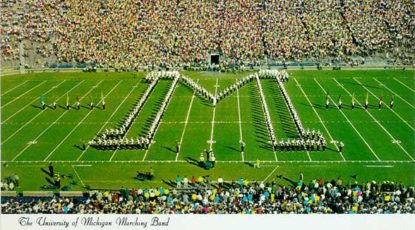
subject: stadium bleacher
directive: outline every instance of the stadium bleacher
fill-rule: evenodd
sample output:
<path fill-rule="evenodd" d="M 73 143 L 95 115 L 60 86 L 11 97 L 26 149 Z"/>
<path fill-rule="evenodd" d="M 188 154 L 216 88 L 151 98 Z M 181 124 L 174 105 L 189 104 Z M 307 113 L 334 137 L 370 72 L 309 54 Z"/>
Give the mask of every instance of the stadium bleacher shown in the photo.
<path fill-rule="evenodd" d="M 374 0 L 358 1 L 354 0 L 336 1 L 331 0 L 317 1 L 261 1 L 257 0 L 241 1 L 176 1 L 172 4 L 165 1 L 156 1 L 151 4 L 141 0 L 125 1 L 90 2 L 80 1 L 69 3 L 63 1 L 27 1 L 27 5 L 19 1 L 2 1 L 2 58 L 3 66 L 18 68 L 53 67 L 65 67 L 76 66 L 80 63 L 97 66 L 134 69 L 142 66 L 175 67 L 203 66 L 209 64 L 209 54 L 220 54 L 221 68 L 229 66 L 250 66 L 279 61 L 311 62 L 316 63 L 328 58 L 349 63 L 361 63 L 360 58 L 381 53 L 383 58 L 396 64 L 413 64 L 413 52 L 401 52 L 400 48 L 414 48 L 414 36 L 410 24 L 413 8 L 410 1 L 378 1 Z"/>
<path fill-rule="evenodd" d="M 324 181 L 320 179 L 312 180 L 307 184 L 300 179 L 288 187 L 279 185 L 274 179 L 271 183 L 253 182 L 242 179 L 234 182 L 222 183 L 199 182 L 195 183 L 191 182 L 184 184 L 182 188 L 177 188 L 125 189 L 113 192 L 109 191 L 94 191 L 81 196 L 82 192 L 60 193 L 60 197 L 49 194 L 39 197 L 40 193 L 24 193 L 23 196 L 2 197 L 2 213 L 34 214 L 38 213 L 61 214 L 100 214 L 104 213 L 123 214 L 226 214 L 234 213 L 245 214 L 300 214 L 317 213 L 321 214 L 342 213 L 390 214 L 397 213 L 415 214 L 415 208 L 414 187 L 408 187 L 388 181 L 384 181 L 380 183 L 373 181 L 361 184 L 357 183 L 347 185 L 343 185 L 342 180 L 340 178 L 330 181 Z"/>
<path fill-rule="evenodd" d="M 5 0 L 0 2 L 1 40 L 1 68 L 8 70 L 82 69 L 90 71 L 114 69 L 119 70 L 161 69 L 220 70 L 252 69 L 256 66 L 287 68 L 287 65 L 301 68 L 325 65 L 334 70 L 340 70 L 345 65 L 352 66 L 377 63 L 384 65 L 415 65 L 415 54 L 414 11 L 413 0 L 320 0 L 298 1 L 286 0 L 196 1 L 134 0 L 82 1 L 63 1 Z M 317 179 L 305 183 L 302 178 L 295 182 L 280 174 L 266 182 L 243 180 L 213 183 L 206 181 L 191 182 L 182 186 L 177 184 L 167 188 L 130 189 L 89 191 L 89 185 L 78 187 L 87 191 L 57 191 L 72 189 L 68 186 L 45 185 L 39 189 L 46 191 L 23 191 L 15 181 L 1 183 L 1 212 L 7 214 L 69 213 L 74 214 L 99 214 L 103 213 L 124 214 L 283 214 L 335 213 L 394 214 L 415 214 L 415 191 L 414 187 L 390 181 L 344 184 L 340 178 L 329 181 Z M 193 78 L 166 74 L 174 80 L 153 122 L 147 139 L 143 142 L 136 142 L 140 149 L 147 149 L 157 129 L 178 82 L 185 84 L 216 106 L 219 96 L 210 93 Z M 114 135 L 126 144 L 111 143 L 105 150 L 134 149 L 123 138 L 155 86 L 155 81 L 130 113 L 128 120 L 120 125 L 124 129 Z M 302 124 L 284 87 L 280 85 L 282 98 L 288 106 L 289 118 L 294 120 L 299 136 L 305 136 Z M 274 132 L 267 105 L 265 94 L 257 76 L 260 100 L 269 134 Z M 88 143 L 100 150 L 99 138 Z M 271 134 L 271 142 L 274 147 L 274 155 L 278 142 Z M 360 133 L 356 131 L 377 158 L 381 161 Z M 402 142 L 390 134 L 393 144 Z M 327 99 L 330 94 L 321 86 Z M 412 155 L 399 145 L 413 161 Z M 383 123 L 373 117 L 369 112 L 376 124 Z M 415 90 L 408 87 L 408 95 Z M 360 156 L 353 160 L 363 162 Z M 213 143 L 213 126 L 210 143 Z M 407 121 L 399 117 L 413 130 Z M 66 138 L 50 154 L 54 153 Z M 256 91 L 251 95 L 243 96 L 252 98 Z M 49 154 L 42 162 L 49 160 Z M 215 90 L 220 86 L 216 81 Z M 313 98 L 319 97 L 316 91 Z"/>

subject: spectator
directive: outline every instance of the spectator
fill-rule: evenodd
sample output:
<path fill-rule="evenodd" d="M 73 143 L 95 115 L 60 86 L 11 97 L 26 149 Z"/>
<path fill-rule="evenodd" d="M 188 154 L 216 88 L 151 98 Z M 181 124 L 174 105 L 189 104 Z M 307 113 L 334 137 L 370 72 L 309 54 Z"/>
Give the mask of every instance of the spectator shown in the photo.
<path fill-rule="evenodd" d="M 157 0 L 150 3 L 140 0 L 122 1 L 78 1 L 74 2 L 58 1 L 29 1 L 24 3 L 19 1 L 8 0 L 1 3 L 2 11 L 0 18 L 2 22 L 2 60 L 5 64 L 16 63 L 25 65 L 29 68 L 34 65 L 43 67 L 49 63 L 82 63 L 102 67 L 113 67 L 119 69 L 137 69 L 142 66 L 167 68 L 172 67 L 184 67 L 207 66 L 210 53 L 221 53 L 221 68 L 238 68 L 242 66 L 259 64 L 267 59 L 282 61 L 300 61 L 307 59 L 339 58 L 349 62 L 352 55 L 367 56 L 377 51 L 389 50 L 398 57 L 407 58 L 404 54 L 391 48 L 400 47 L 413 47 L 414 37 L 412 23 L 413 8 L 410 1 L 398 1 L 348 0 L 342 1 L 322 0 L 318 1 L 260 0 L 226 1 L 222 0 L 208 1 L 179 1 L 169 2 Z M 22 54 L 28 63 L 20 63 Z"/>
<path fill-rule="evenodd" d="M 161 188 L 132 190 L 124 189 L 119 192 L 99 191 L 89 196 L 77 198 L 56 197 L 52 198 L 37 198 L 30 200 L 21 197 L 13 198 L 3 197 L 1 207 L 3 213 L 27 214 L 32 213 L 72 213 L 87 214 L 110 213 L 130 214 L 134 213 L 143 214 L 185 214 L 190 213 L 199 214 L 216 213 L 220 214 L 231 213 L 262 214 L 293 213 L 303 214 L 312 213 L 328 214 L 333 213 L 359 213 L 372 214 L 383 213 L 387 214 L 396 213 L 402 213 L 415 214 L 415 206 L 414 187 L 409 187 L 392 182 L 386 181 L 379 183 L 373 181 L 360 184 L 356 183 L 345 186 L 338 185 L 335 180 L 325 181 L 318 179 L 305 183 L 298 182 L 298 187 L 286 187 L 275 182 L 269 183 L 262 182 L 242 183 L 230 183 L 224 187 L 212 188 L 203 186 L 195 188 L 176 190 L 171 190 Z"/>

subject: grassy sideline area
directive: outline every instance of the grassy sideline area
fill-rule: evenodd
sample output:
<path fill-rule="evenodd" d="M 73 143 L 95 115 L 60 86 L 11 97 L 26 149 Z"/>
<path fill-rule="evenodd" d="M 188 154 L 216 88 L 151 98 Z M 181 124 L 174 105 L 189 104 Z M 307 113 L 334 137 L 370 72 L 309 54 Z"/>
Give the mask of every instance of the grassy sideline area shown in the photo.
<path fill-rule="evenodd" d="M 190 177 L 209 176 L 213 182 L 220 176 L 229 181 L 243 178 L 253 181 L 269 181 L 276 179 L 279 184 L 289 185 L 303 173 L 306 181 L 319 178 L 334 179 L 341 176 L 345 182 L 391 180 L 409 185 L 415 185 L 415 70 L 352 70 L 332 71 L 290 70 L 290 81 L 284 85 L 305 128 L 320 130 L 328 142 L 328 149 L 323 152 L 310 151 L 272 152 L 257 83 L 253 81 L 227 97 L 214 107 L 193 93 L 191 89 L 179 83 L 176 88 L 154 138 L 155 142 L 148 150 L 98 150 L 87 146 L 85 150 L 80 147 L 104 129 L 114 127 L 124 118 L 132 107 L 142 96 L 149 84 L 143 81 L 146 72 L 132 73 L 39 73 L 1 77 L 1 178 L 16 174 L 20 176 L 21 184 L 17 191 L 40 190 L 42 186 L 49 186 L 48 175 L 42 169 L 47 170 L 48 162 L 53 162 L 56 171 L 69 177 L 62 181 L 70 190 L 101 189 L 118 189 L 122 187 L 169 187 L 177 175 Z M 260 80 L 277 139 L 293 138 L 296 134 L 293 121 L 287 117 L 288 111 L 275 80 Z M 147 130 L 171 84 L 169 80 L 162 80 L 156 86 L 127 135 L 133 137 Z M 256 72 L 228 73 L 183 71 L 182 74 L 192 78 L 212 93 L 220 92 L 240 78 Z M 214 169 L 206 170 L 194 164 L 204 149 L 208 149 L 211 144 L 218 162 Z M 152 166 L 156 176 L 154 181 L 139 181 L 134 178 L 138 172 L 147 172 Z M 58 109 L 40 110 L 39 96 L 44 96 L 47 104 L 57 101 Z M 78 95 L 81 99 L 82 109 L 63 109 L 68 96 L 72 105 Z M 102 95 L 106 96 L 106 109 L 97 108 L 90 111 L 88 104 L 92 101 L 98 105 Z M 246 143 L 246 151 L 241 155 L 239 143 L 241 139 Z M 337 151 L 339 141 L 344 142 L 345 148 L 341 154 Z M 175 141 L 181 141 L 180 153 L 175 153 Z M 367 96 L 370 103 L 368 111 L 362 108 Z M 324 108 L 327 93 L 330 100 L 330 109 Z M 256 160 L 262 161 L 260 169 L 252 167 Z M 356 100 L 356 109 L 351 109 L 352 94 Z M 337 106 L 339 96 L 344 104 L 340 111 Z M 382 108 L 378 110 L 378 101 L 381 96 L 384 102 Z M 389 105 L 392 95 L 394 99 L 394 108 L 390 110 Z"/>

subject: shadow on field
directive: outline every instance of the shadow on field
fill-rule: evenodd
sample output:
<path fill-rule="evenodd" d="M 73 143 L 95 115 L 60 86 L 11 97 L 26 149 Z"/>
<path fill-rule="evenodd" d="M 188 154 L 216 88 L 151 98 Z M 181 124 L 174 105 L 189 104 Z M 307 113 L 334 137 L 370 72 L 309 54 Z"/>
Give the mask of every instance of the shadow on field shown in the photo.
<path fill-rule="evenodd" d="M 176 154 L 176 151 L 175 150 L 171 148 L 166 146 L 162 146 L 162 148 L 163 148 L 175 154 Z"/>
<path fill-rule="evenodd" d="M 240 152 L 240 150 L 235 148 L 236 147 L 226 146 L 226 148 L 237 152 Z"/>
<path fill-rule="evenodd" d="M 296 138 L 300 135 L 298 133 L 292 117 L 291 116 L 287 106 L 280 89 L 279 90 L 279 86 L 274 82 L 270 83 L 265 85 L 265 87 L 273 94 L 269 95 L 268 96 L 273 99 L 272 100 L 277 108 L 277 113 L 281 122 L 281 126 L 284 132 L 288 138 Z"/>
<path fill-rule="evenodd" d="M 298 185 L 296 184 L 298 183 L 288 178 L 283 176 L 284 175 L 282 175 L 277 176 L 281 179 L 285 180 L 289 182 L 294 186 Z"/>
<path fill-rule="evenodd" d="M 52 173 L 48 171 L 43 168 L 41 168 L 41 171 L 47 175 L 51 177 L 54 175 L 50 174 Z"/>
<path fill-rule="evenodd" d="M 82 151 L 84 151 L 86 148 L 85 144 L 79 144 L 81 145 L 75 144 L 72 146 Z"/>
<path fill-rule="evenodd" d="M 176 187 L 177 186 L 176 182 L 174 182 L 170 180 L 164 180 L 164 179 L 161 181 L 171 187 Z"/>
<path fill-rule="evenodd" d="M 249 162 L 244 162 L 244 164 L 248 165 L 250 167 L 254 167 L 254 164 Z"/>
<path fill-rule="evenodd" d="M 62 109 L 66 110 L 68 109 L 64 106 L 60 105 L 56 106 Z M 70 109 L 74 107 L 70 106 L 69 106 Z"/>
<path fill-rule="evenodd" d="M 312 103 L 312 107 L 309 103 L 306 103 L 302 102 L 298 104 L 302 105 L 306 107 L 309 107 L 321 110 L 326 110 L 325 106 L 315 103 Z M 330 109 L 330 104 L 329 107 Z"/>
<path fill-rule="evenodd" d="M 203 169 L 207 170 L 209 169 L 206 169 L 202 164 L 201 166 L 200 162 L 195 159 L 190 157 L 186 157 L 185 160 L 189 163 L 193 165 L 197 166 Z"/>
<path fill-rule="evenodd" d="M 253 83 L 248 84 L 250 102 L 250 106 L 252 117 L 253 122 L 252 122 L 255 129 L 256 142 L 261 145 L 258 146 L 263 149 L 272 151 L 272 146 L 266 141 L 264 140 L 268 140 L 269 136 L 268 132 L 263 129 L 266 127 L 264 117 L 259 115 L 263 113 L 263 109 L 258 102 L 260 102 L 260 98 L 256 95 L 256 89 L 253 84 Z"/>
<path fill-rule="evenodd" d="M 167 87 L 162 93 L 160 97 L 159 97 L 154 106 L 151 115 L 145 120 L 144 125 L 140 133 L 141 136 L 147 135 L 152 124 L 156 117 L 157 113 L 160 109 L 161 108 L 166 95 L 167 95 L 168 91 L 170 87 Z M 148 97 L 147 100 L 149 99 Z"/>
<path fill-rule="evenodd" d="M 31 104 L 32 107 L 38 109 L 42 110 L 42 107 L 37 105 Z"/>

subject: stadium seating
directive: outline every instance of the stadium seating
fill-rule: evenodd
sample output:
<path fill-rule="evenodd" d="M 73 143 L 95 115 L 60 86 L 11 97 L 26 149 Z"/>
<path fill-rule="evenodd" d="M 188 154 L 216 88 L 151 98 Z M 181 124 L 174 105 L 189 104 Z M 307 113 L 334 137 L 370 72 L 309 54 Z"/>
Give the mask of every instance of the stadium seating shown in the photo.
<path fill-rule="evenodd" d="M 246 214 L 304 214 L 311 213 L 328 214 L 333 213 L 352 214 L 356 213 L 375 214 L 390 214 L 397 213 L 415 214 L 414 188 L 388 181 L 378 183 L 374 181 L 360 184 L 356 183 L 344 186 L 341 179 L 326 181 L 320 179 L 312 180 L 307 184 L 300 180 L 289 187 L 280 185 L 274 181 L 270 183 L 252 182 L 242 179 L 238 181 L 218 184 L 209 182 L 205 177 L 201 181 L 185 184 L 183 188 L 176 188 L 124 189 L 115 192 L 107 191 L 91 191 L 89 195 L 79 196 L 81 192 L 66 193 L 51 197 L 54 194 L 24 192 L 24 197 L 2 197 L 2 205 L 1 210 L 3 214 L 11 213 L 30 214 L 42 213 L 97 214 L 107 213 L 120 214 L 227 214 L 233 213 Z"/>
<path fill-rule="evenodd" d="M 1 17 L 3 34 L 2 41 L 3 66 L 18 66 L 22 63 L 26 68 L 37 67 L 90 65 L 95 66 L 135 69 L 144 66 L 174 67 L 195 67 L 209 64 L 209 54 L 220 54 L 221 67 L 250 66 L 263 63 L 265 59 L 283 61 L 322 60 L 326 58 L 336 58 L 349 62 L 351 56 L 358 55 L 363 57 L 387 50 L 394 57 L 413 62 L 413 55 L 400 52 L 398 48 L 414 48 L 414 36 L 410 24 L 412 10 L 411 1 L 396 1 L 392 0 L 378 1 L 371 0 L 359 1 L 355 0 L 335 1 L 329 0 L 319 1 L 259 0 L 237 1 L 175 1 L 171 3 L 161 0 L 155 1 L 150 4 L 143 0 L 95 2 L 81 1 L 70 3 L 63 1 L 30 1 L 26 4 L 16 1 L 2 1 L 3 13 Z"/>

